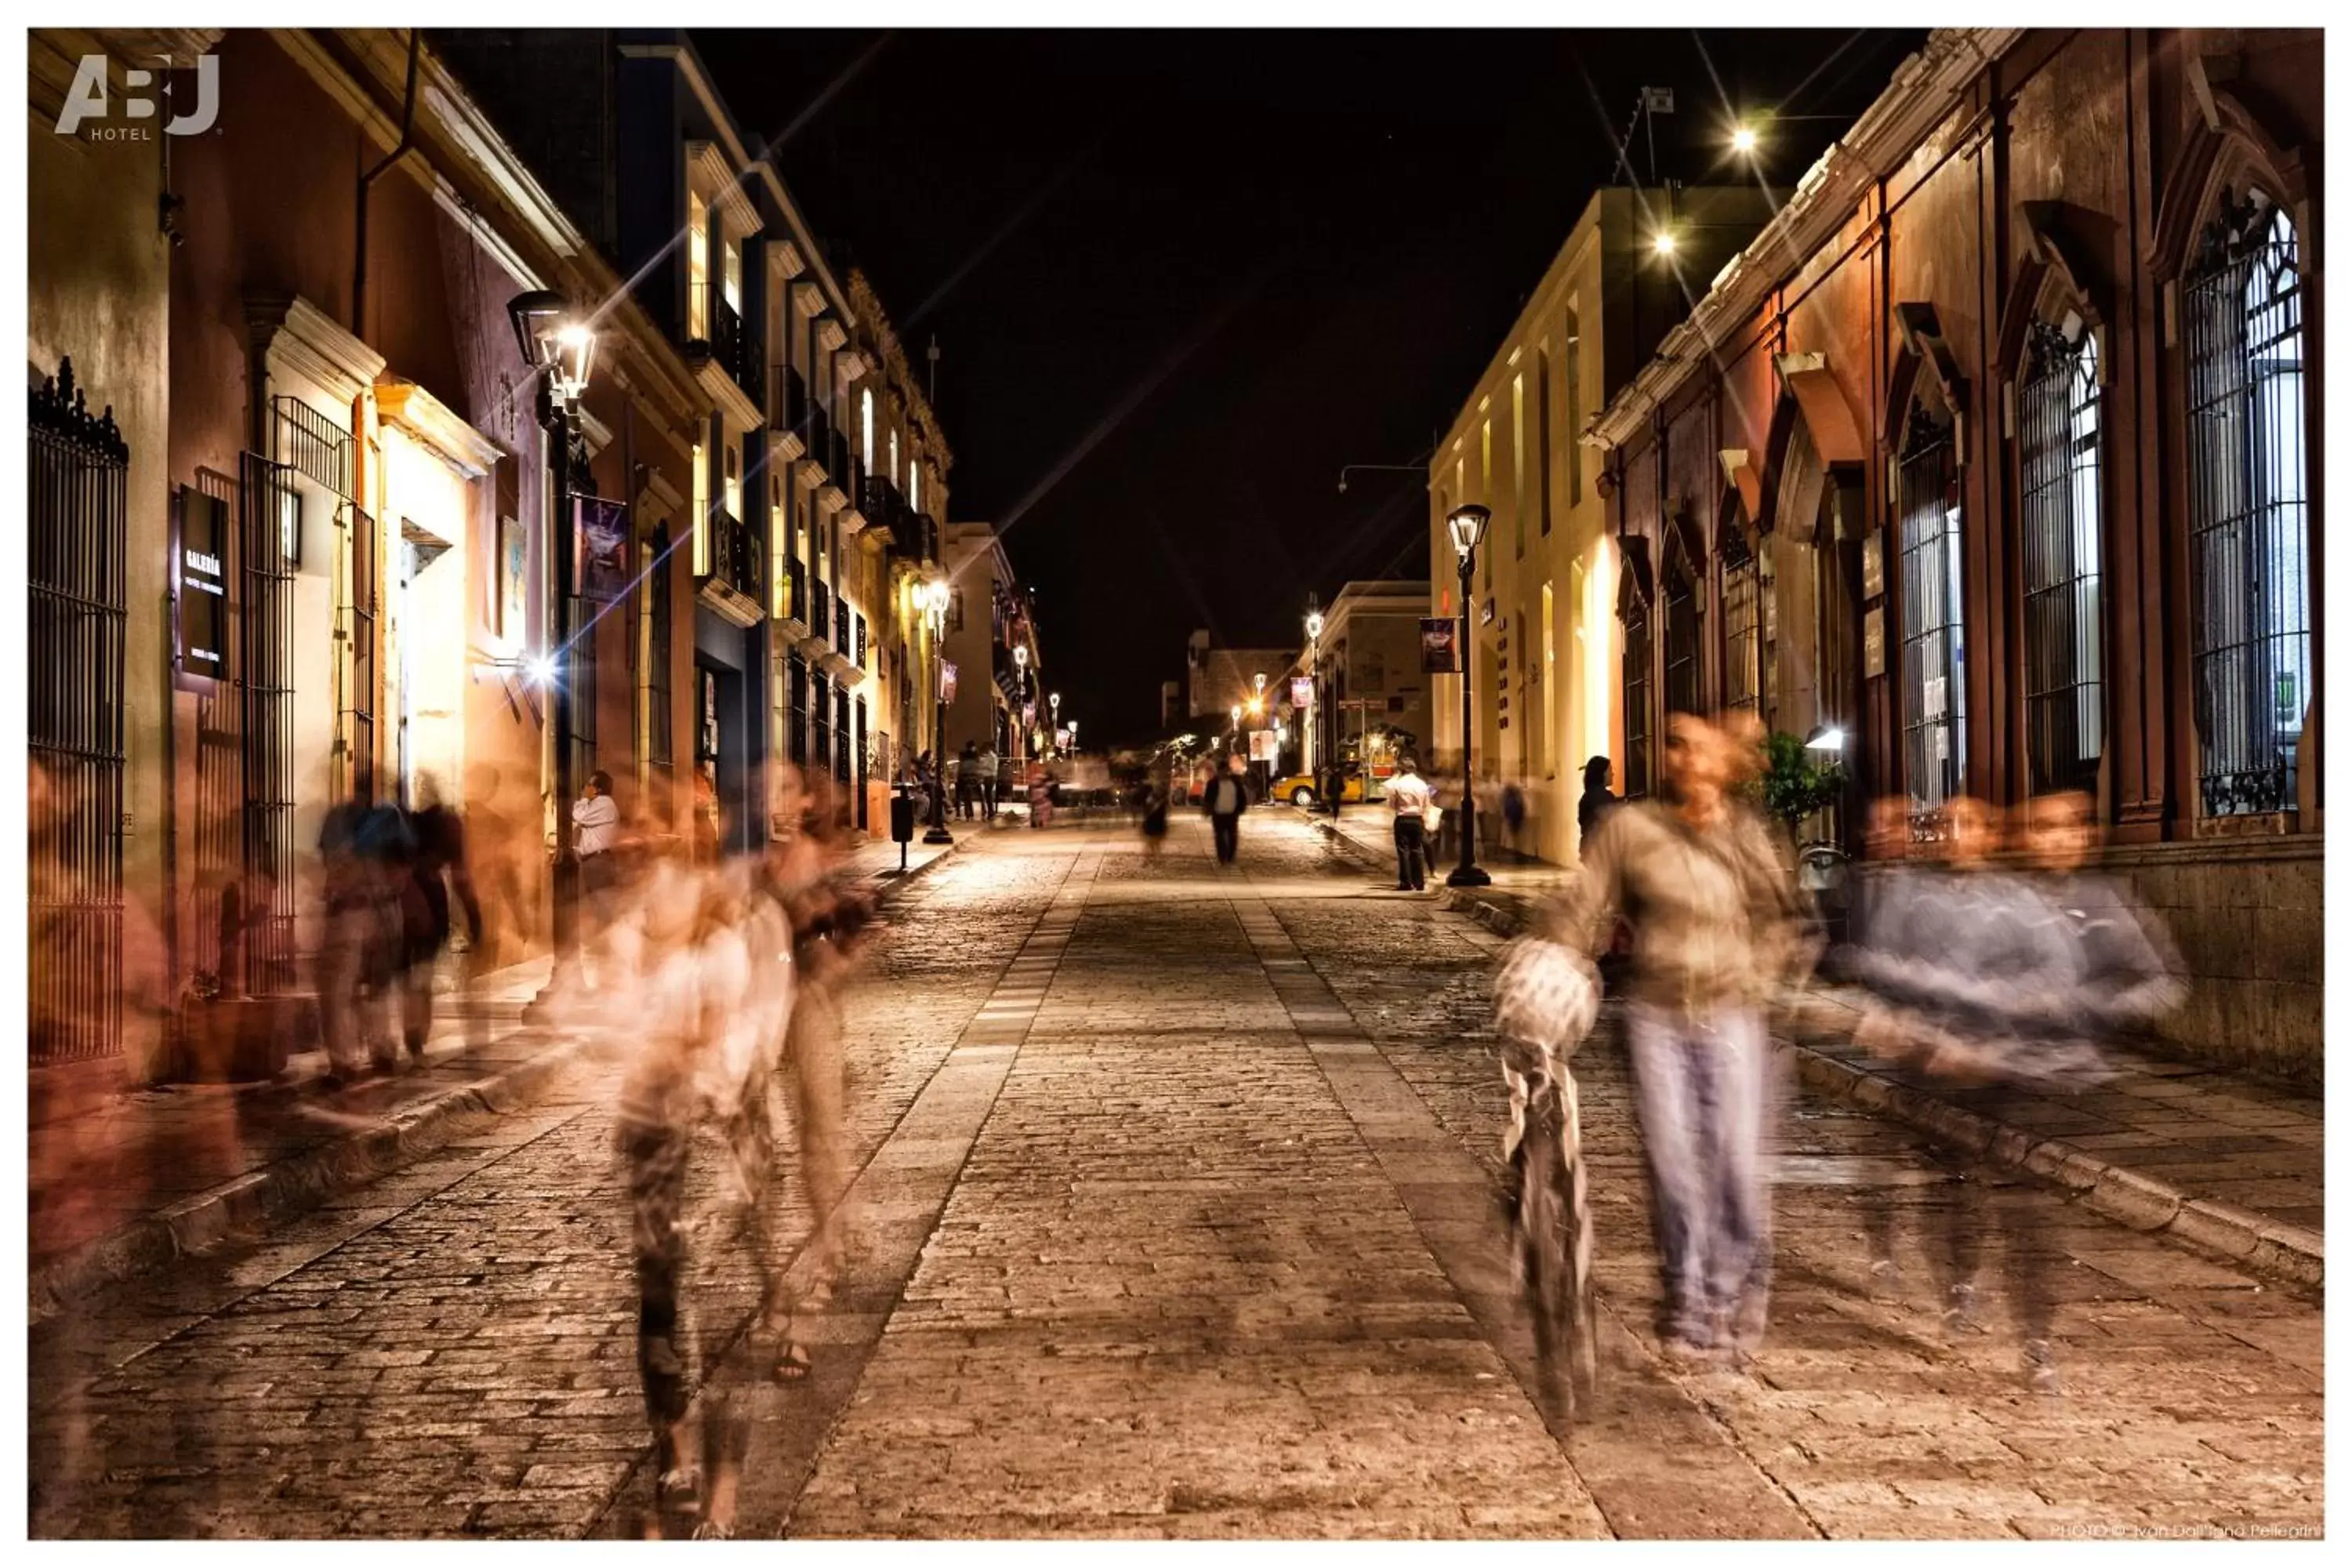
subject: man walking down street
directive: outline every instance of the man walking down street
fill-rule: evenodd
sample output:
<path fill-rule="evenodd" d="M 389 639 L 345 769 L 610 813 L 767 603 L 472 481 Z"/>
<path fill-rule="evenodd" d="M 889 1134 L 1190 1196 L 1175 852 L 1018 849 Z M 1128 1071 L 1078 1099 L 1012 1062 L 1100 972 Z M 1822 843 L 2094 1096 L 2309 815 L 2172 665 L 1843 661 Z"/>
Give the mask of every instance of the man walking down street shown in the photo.
<path fill-rule="evenodd" d="M 1419 891 L 1425 890 L 1425 816 L 1433 798 L 1429 785 L 1418 775 L 1414 758 L 1402 758 L 1399 773 L 1387 782 L 1387 797 L 1394 815 L 1393 835 L 1398 858 L 1400 890 Z"/>
<path fill-rule="evenodd" d="M 1801 960 L 1794 891 L 1759 818 L 1727 795 L 1738 760 L 1724 732 L 1693 714 L 1671 716 L 1664 758 L 1665 800 L 1632 802 L 1608 813 L 1595 836 L 1584 877 L 1546 915 L 1546 934 L 1591 957 L 1602 950 L 1621 912 L 1633 932 L 1626 1037 L 1635 1070 L 1638 1109 L 1653 1191 L 1652 1209 L 1666 1312 L 1659 1331 L 1668 1355 L 1680 1360 L 1751 1348 L 1762 1327 L 1755 1296 L 1769 1237 L 1765 1159 L 1769 1057 L 1760 1008 Z"/>
<path fill-rule="evenodd" d="M 992 823 L 998 813 L 998 782 L 999 754 L 992 748 L 981 752 L 977 763 L 977 784 L 981 794 L 984 818 Z"/>
<path fill-rule="evenodd" d="M 1203 807 L 1211 818 L 1217 858 L 1221 864 L 1233 864 L 1236 858 L 1238 817 L 1247 804 L 1247 790 L 1239 770 L 1242 765 L 1238 757 L 1229 757 L 1226 765 L 1219 769 L 1203 793 Z"/>

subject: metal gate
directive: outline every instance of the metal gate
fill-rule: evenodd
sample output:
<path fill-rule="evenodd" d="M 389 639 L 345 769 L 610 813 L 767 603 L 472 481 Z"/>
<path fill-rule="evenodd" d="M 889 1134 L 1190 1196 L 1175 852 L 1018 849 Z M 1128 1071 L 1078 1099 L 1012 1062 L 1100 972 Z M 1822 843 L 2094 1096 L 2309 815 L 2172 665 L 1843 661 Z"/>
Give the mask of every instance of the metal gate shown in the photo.
<path fill-rule="evenodd" d="M 32 775 L 28 800 L 29 1058 L 35 1066 L 101 1058 L 122 1049 L 122 817 L 124 796 L 123 716 L 128 449 L 110 414 L 89 415 L 68 361 L 29 398 L 29 609 L 27 727 Z"/>
<path fill-rule="evenodd" d="M 293 826 L 294 587 L 300 533 L 300 500 L 288 468 L 249 452 L 243 457 L 238 583 L 242 604 L 238 691 L 241 711 L 241 835 L 244 985 L 250 995 L 285 994 L 295 983 L 295 903 Z"/>

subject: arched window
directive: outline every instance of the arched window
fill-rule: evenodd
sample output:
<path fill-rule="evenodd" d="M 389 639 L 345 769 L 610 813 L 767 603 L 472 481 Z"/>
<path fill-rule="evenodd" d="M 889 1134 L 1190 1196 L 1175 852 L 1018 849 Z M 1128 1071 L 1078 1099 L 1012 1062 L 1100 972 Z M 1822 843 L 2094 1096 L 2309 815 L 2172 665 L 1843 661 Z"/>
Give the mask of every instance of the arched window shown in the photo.
<path fill-rule="evenodd" d="M 2201 748 L 2200 793 L 2206 815 L 2272 812 L 2294 805 L 2296 755 L 2313 694 L 2300 284 L 2295 231 L 2284 212 L 2257 190 L 2225 199 L 2220 215 L 2207 230 L 2181 291 L 2187 375 L 2195 720 Z"/>
<path fill-rule="evenodd" d="M 1664 585 L 1664 625 L 1665 647 L 1664 691 L 1666 713 L 1701 711 L 1700 637 L 1698 601 L 1695 578 L 1680 551 L 1670 551 Z"/>
<path fill-rule="evenodd" d="M 1939 820 L 1942 805 L 1963 788 L 1965 732 L 1960 551 L 1961 509 L 1954 432 L 1949 422 L 1922 402 L 1914 404 L 1899 469 L 1904 731 L 1908 786 L 1916 816 Z"/>
<path fill-rule="evenodd" d="M 1626 798 L 1645 796 L 1651 792 L 1652 708 L 1654 687 L 1654 647 L 1648 601 L 1636 592 L 1623 596 L 1620 613 L 1624 637 L 1622 665 L 1625 747 L 1622 769 L 1623 788 Z"/>
<path fill-rule="evenodd" d="M 869 471 L 873 468 L 875 446 L 875 405 L 871 389 L 866 389 L 861 395 L 862 441 L 862 464 Z"/>
<path fill-rule="evenodd" d="M 2103 508 L 2100 374 L 2097 337 L 2070 310 L 2061 324 L 2035 323 L 2018 403 L 2023 507 L 2022 552 L 2029 787 L 2035 794 L 2095 787 L 2103 742 L 2101 559 Z"/>

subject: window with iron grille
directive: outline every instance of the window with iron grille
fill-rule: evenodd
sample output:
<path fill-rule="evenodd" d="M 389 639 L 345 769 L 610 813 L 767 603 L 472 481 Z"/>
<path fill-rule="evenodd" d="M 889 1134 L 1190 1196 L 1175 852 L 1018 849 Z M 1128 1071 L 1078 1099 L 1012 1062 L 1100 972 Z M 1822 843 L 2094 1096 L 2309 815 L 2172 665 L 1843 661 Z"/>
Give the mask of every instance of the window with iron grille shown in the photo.
<path fill-rule="evenodd" d="M 2300 278 L 2295 231 L 2284 213 L 2256 191 L 2225 202 L 2181 290 L 2187 365 L 2195 721 L 2200 744 L 2200 795 L 2204 813 L 2214 816 L 2291 810 L 2296 799 L 2294 770 L 2306 711 L 2313 699 Z"/>
<path fill-rule="evenodd" d="M 1667 712 L 1697 713 L 1700 710 L 1700 644 L 1698 605 L 1695 582 L 1679 562 L 1669 568 L 1664 600 L 1665 669 L 1664 690 Z"/>
<path fill-rule="evenodd" d="M 1622 772 L 1626 797 L 1647 796 L 1651 790 L 1652 704 L 1654 683 L 1654 649 L 1648 605 L 1636 598 L 1623 616 L 1624 648 L 1622 660 L 1625 746 Z"/>
<path fill-rule="evenodd" d="M 1905 694 L 1903 716 L 1907 781 L 1915 814 L 1924 819 L 1939 816 L 1945 802 L 1963 790 L 1965 731 L 1960 565 L 1960 508 L 1956 452 L 1952 429 L 1915 406 L 1900 468 L 1902 647 Z"/>
<path fill-rule="evenodd" d="M 575 592 L 568 614 L 570 668 L 565 674 L 572 683 L 572 716 L 574 780 L 584 781 L 599 768 L 597 623 L 591 623 L 596 605 Z M 574 506 L 581 499 L 594 499 L 596 492 L 590 478 L 585 447 L 575 440 L 571 453 Z M 574 521 L 562 531 L 569 535 L 579 526 Z"/>
<path fill-rule="evenodd" d="M 2100 377 L 2097 341 L 2071 313 L 2065 326 L 2038 322 L 2032 331 L 2025 381 L 2018 397 L 2022 496 L 2028 784 L 2034 794 L 2095 787 L 2103 742 L 2101 558 L 2103 511 Z"/>
<path fill-rule="evenodd" d="M 122 898 L 128 449 L 110 413 L 90 414 L 68 361 L 29 397 L 29 507 L 26 542 L 29 594 L 27 738 L 29 760 L 36 767 L 27 845 L 29 1058 L 37 1066 L 107 1057 L 122 1049 Z"/>
<path fill-rule="evenodd" d="M 240 657 L 241 819 L 238 895 L 232 907 L 243 952 L 242 983 L 250 995 L 284 994 L 295 981 L 293 773 L 295 561 L 300 501 L 290 469 L 247 452 L 239 492 L 247 510 L 240 530 L 242 616 Z"/>
<path fill-rule="evenodd" d="M 846 688 L 835 686 L 835 716 L 834 774 L 838 783 L 847 784 L 851 779 L 856 742 L 851 727 L 851 700 Z"/>
<path fill-rule="evenodd" d="M 238 479 L 200 468 L 195 488 L 200 495 L 220 505 L 225 519 L 218 542 L 225 593 L 222 670 L 209 690 L 199 693 L 195 704 L 195 801 L 192 840 L 194 878 L 188 967 L 192 987 L 201 998 L 239 992 L 244 979 L 242 901 L 236 890 L 241 880 L 245 753 L 242 694 L 244 528 L 249 510 Z"/>
<path fill-rule="evenodd" d="M 1722 584 L 1725 648 L 1725 708 L 1761 715 L 1761 655 L 1760 583 L 1757 560 L 1739 546 L 1736 556 L 1726 561 Z"/>
<path fill-rule="evenodd" d="M 831 773 L 833 764 L 834 736 L 831 720 L 832 709 L 828 680 L 821 673 L 813 678 L 810 703 L 813 716 L 813 763 L 819 772 Z"/>
<path fill-rule="evenodd" d="M 351 601 L 349 605 L 349 688 L 344 718 L 354 798 L 372 800 L 376 793 L 376 738 L 374 709 L 379 684 L 381 641 L 381 536 L 373 517 L 354 508 L 346 510 L 350 559 Z"/>
<path fill-rule="evenodd" d="M 672 552 L 668 524 L 665 522 L 656 527 L 651 542 L 651 566 L 648 577 L 648 648 L 644 688 L 646 710 L 647 759 L 650 767 L 667 770 L 674 768 L 673 654 Z"/>

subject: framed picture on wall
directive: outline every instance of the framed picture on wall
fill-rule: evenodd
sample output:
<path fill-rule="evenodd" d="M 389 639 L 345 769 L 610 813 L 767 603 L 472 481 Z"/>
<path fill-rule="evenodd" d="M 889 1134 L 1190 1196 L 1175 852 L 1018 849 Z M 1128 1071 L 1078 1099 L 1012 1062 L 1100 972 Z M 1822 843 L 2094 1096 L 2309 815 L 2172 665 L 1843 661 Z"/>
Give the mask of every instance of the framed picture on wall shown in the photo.
<path fill-rule="evenodd" d="M 1885 613 L 1883 607 L 1874 607 L 1865 612 L 1864 619 L 1864 664 L 1865 677 L 1877 677 L 1885 674 Z"/>
<path fill-rule="evenodd" d="M 497 545 L 497 635 L 513 643 L 527 637 L 528 533 L 520 521 L 511 516 L 499 518 Z"/>
<path fill-rule="evenodd" d="M 1863 596 L 1866 599 L 1879 597 L 1885 591 L 1883 566 L 1883 533 L 1874 531 L 1864 536 L 1862 542 L 1862 571 Z"/>

